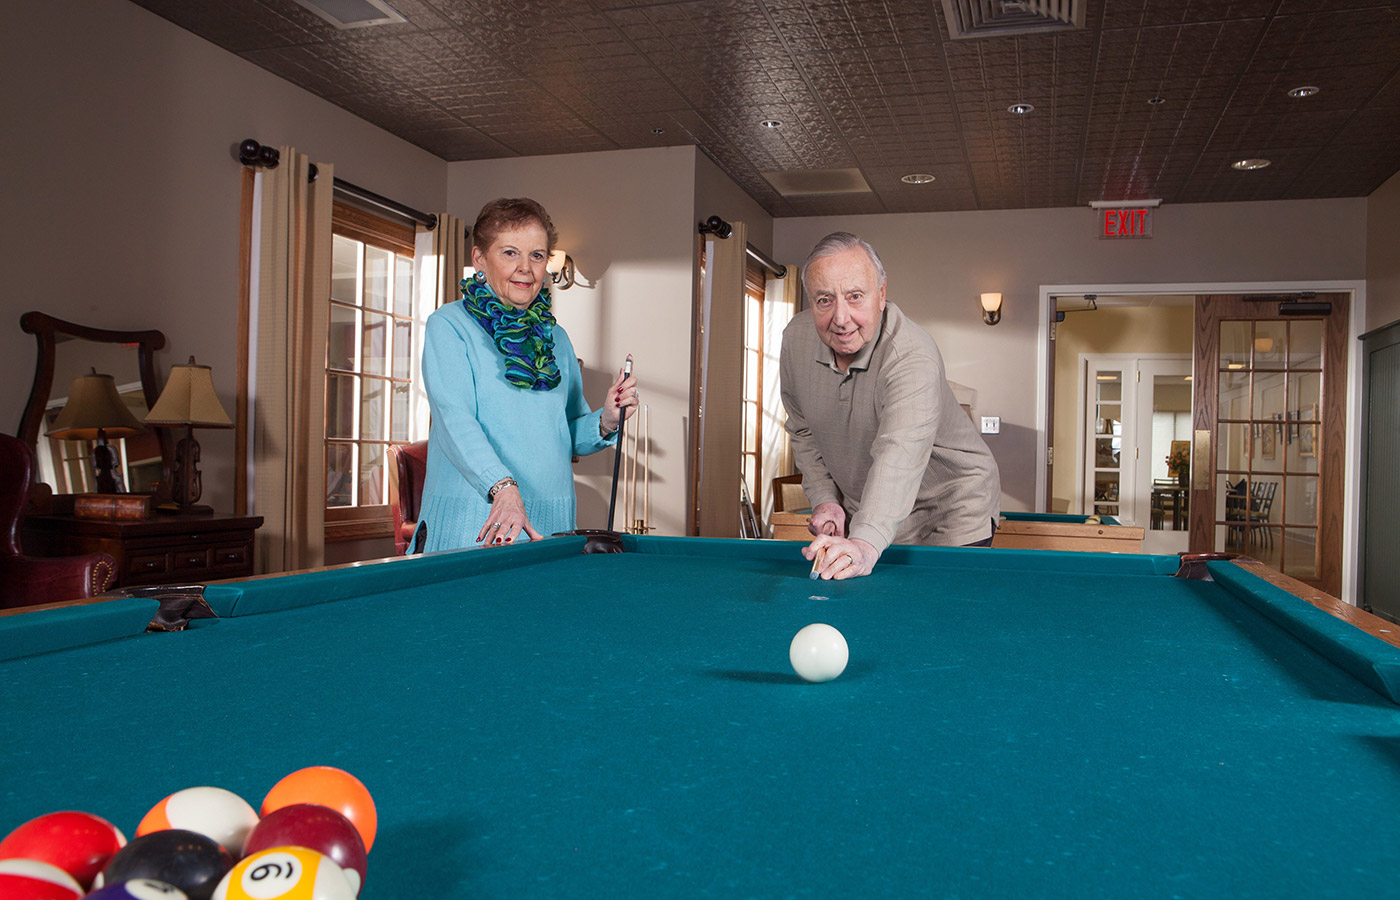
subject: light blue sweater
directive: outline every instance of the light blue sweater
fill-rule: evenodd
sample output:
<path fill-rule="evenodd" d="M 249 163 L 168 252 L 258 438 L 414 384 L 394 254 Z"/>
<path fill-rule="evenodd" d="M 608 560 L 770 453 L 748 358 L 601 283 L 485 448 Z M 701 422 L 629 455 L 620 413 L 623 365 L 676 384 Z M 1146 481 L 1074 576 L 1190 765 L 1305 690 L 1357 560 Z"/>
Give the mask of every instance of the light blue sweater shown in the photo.
<path fill-rule="evenodd" d="M 427 319 L 422 372 L 432 417 L 419 528 L 427 528 L 425 551 L 473 547 L 490 510 L 486 492 L 505 476 L 517 480 L 530 524 L 544 536 L 576 528 L 576 502 L 571 456 L 592 454 L 616 443 L 616 431 L 607 439 L 600 435 L 601 410 L 591 410 L 583 394 L 580 368 L 571 341 L 562 327 L 554 325 L 554 354 L 562 376 L 559 386 L 545 392 L 512 387 L 505 379 L 505 360 L 488 333 L 458 301 L 435 310 Z M 517 541 L 529 541 L 523 530 Z"/>

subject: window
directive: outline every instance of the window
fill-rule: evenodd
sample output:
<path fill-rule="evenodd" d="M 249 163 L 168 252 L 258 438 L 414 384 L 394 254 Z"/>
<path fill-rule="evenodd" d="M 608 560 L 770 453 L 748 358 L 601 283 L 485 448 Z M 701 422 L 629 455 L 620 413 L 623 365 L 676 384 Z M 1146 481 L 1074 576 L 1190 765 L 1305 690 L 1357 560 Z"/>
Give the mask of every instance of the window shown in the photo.
<path fill-rule="evenodd" d="M 431 310 L 417 310 L 414 286 L 414 229 L 337 202 L 334 206 L 332 268 L 326 372 L 327 540 L 344 540 L 389 535 L 392 521 L 388 506 L 388 447 L 415 441 L 413 383 L 419 374 L 418 356 L 423 320 Z"/>
<path fill-rule="evenodd" d="M 751 503 L 757 509 L 763 496 L 763 443 L 765 364 L 764 327 L 765 271 L 751 256 L 746 259 L 744 294 L 744 366 L 741 465 L 741 477 Z M 761 536 L 761 532 L 750 536 Z"/>

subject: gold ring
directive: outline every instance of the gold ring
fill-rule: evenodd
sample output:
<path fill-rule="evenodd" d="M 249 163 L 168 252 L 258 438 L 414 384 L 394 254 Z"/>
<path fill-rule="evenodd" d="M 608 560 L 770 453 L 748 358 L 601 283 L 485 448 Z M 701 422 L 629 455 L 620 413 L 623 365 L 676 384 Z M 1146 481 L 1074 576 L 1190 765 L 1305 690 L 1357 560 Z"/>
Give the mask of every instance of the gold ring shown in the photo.
<path fill-rule="evenodd" d="M 848 554 L 842 554 L 850 561 L 848 565 L 854 565 L 855 560 L 851 554 L 847 553 Z"/>

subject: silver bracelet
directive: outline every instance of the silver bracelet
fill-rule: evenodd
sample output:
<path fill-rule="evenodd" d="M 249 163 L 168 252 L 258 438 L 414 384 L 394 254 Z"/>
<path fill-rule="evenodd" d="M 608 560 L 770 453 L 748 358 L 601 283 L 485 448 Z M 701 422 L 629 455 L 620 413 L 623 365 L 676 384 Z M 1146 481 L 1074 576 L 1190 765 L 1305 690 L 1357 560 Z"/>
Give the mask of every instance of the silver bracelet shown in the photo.
<path fill-rule="evenodd" d="M 497 494 L 506 487 L 518 487 L 518 483 L 511 477 L 506 477 L 499 481 L 490 488 L 487 494 L 488 502 L 493 502 Z"/>

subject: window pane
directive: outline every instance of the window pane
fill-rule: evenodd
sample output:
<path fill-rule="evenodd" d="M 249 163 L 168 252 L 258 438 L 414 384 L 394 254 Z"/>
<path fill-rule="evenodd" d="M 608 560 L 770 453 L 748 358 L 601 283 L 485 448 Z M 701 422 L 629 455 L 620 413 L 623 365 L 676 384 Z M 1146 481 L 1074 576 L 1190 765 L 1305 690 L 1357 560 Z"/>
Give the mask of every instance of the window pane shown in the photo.
<path fill-rule="evenodd" d="M 1285 357 L 1286 322 L 1279 320 L 1265 320 L 1255 322 L 1255 334 L 1253 342 L 1254 356 L 1253 366 L 1257 368 L 1281 369 L 1284 365 Z"/>
<path fill-rule="evenodd" d="M 329 367 L 355 371 L 354 357 L 358 331 L 356 310 L 336 304 L 331 304 L 327 353 L 327 363 Z"/>
<path fill-rule="evenodd" d="M 398 442 L 407 442 L 409 438 L 410 412 L 409 413 L 410 388 L 409 384 L 395 384 L 392 389 L 393 402 L 391 428 L 391 440 Z"/>
<path fill-rule="evenodd" d="M 356 377 L 351 375 L 328 374 L 327 379 L 326 429 L 328 438 L 354 438 L 354 409 L 357 397 Z"/>
<path fill-rule="evenodd" d="M 397 378 L 411 379 L 415 376 L 412 370 L 412 323 L 408 320 L 393 320 L 393 375 Z"/>
<path fill-rule="evenodd" d="M 1317 575 L 1317 543 L 1317 529 L 1284 527 L 1282 531 L 1282 571 L 1289 576 L 1300 579 L 1315 579 Z M 1277 529 L 1274 536 L 1278 535 Z"/>
<path fill-rule="evenodd" d="M 1251 323 L 1247 321 L 1227 321 L 1220 324 L 1219 365 L 1223 370 L 1235 365 L 1243 366 L 1248 363 L 1251 347 Z"/>
<path fill-rule="evenodd" d="M 388 330 L 392 321 L 387 315 L 365 311 L 363 314 L 362 340 L 362 352 L 360 370 L 363 374 L 387 375 L 387 352 Z"/>
<path fill-rule="evenodd" d="M 1292 417 L 1304 420 L 1317 418 L 1316 409 L 1320 400 L 1321 372 L 1289 372 L 1288 377 L 1288 409 L 1298 414 Z"/>
<path fill-rule="evenodd" d="M 331 298 L 343 302 L 358 305 L 357 287 L 356 283 L 361 243 L 339 235 L 334 235 L 331 286 Z"/>
<path fill-rule="evenodd" d="M 1291 472 L 1319 472 L 1318 463 L 1319 454 L 1318 439 L 1319 427 L 1315 422 L 1310 424 L 1301 423 L 1293 417 L 1285 428 L 1286 462 L 1287 470 Z M 1311 415 L 1310 411 L 1304 415 Z"/>
<path fill-rule="evenodd" d="M 1322 320 L 1297 320 L 1290 323 L 1289 336 L 1289 364 L 1291 368 L 1321 368 L 1323 324 Z"/>
<path fill-rule="evenodd" d="M 394 313 L 404 316 L 412 316 L 413 289 L 413 258 L 395 255 Z"/>
<path fill-rule="evenodd" d="M 1283 523 L 1289 525 L 1299 525 L 1316 526 L 1318 522 L 1317 498 L 1318 490 L 1318 478 L 1314 476 L 1288 476 L 1283 489 Z M 1276 511 L 1273 520 L 1278 521 Z"/>
<path fill-rule="evenodd" d="M 388 310 L 389 277 L 394 254 L 390 251 L 366 245 L 365 254 L 364 304 L 369 309 Z"/>
<path fill-rule="evenodd" d="M 1224 419 L 1249 419 L 1250 401 L 1250 377 L 1248 372 L 1240 371 L 1238 372 L 1221 372 L 1219 377 L 1217 417 Z"/>
<path fill-rule="evenodd" d="M 1285 394 L 1284 387 L 1284 374 L 1280 372 L 1256 372 L 1253 379 L 1254 400 L 1251 417 L 1255 419 L 1270 419 L 1281 416 L 1284 411 Z"/>
<path fill-rule="evenodd" d="M 380 379 L 365 378 L 361 380 L 361 396 L 359 437 L 363 440 L 388 440 L 386 417 L 388 400 L 387 393 L 390 387 L 390 382 Z"/>
<path fill-rule="evenodd" d="M 361 445 L 361 461 L 359 469 L 360 485 L 359 505 L 364 506 L 376 505 L 385 503 L 384 477 L 385 447 L 381 445 Z"/>
<path fill-rule="evenodd" d="M 352 487 L 351 474 L 353 462 L 353 445 L 341 443 L 330 443 L 327 447 L 326 455 L 327 463 L 327 507 L 343 507 L 352 505 Z"/>
<path fill-rule="evenodd" d="M 1243 471 L 1247 469 L 1250 452 L 1251 425 L 1241 423 L 1224 423 L 1219 426 L 1219 434 L 1216 467 L 1222 471 Z"/>

